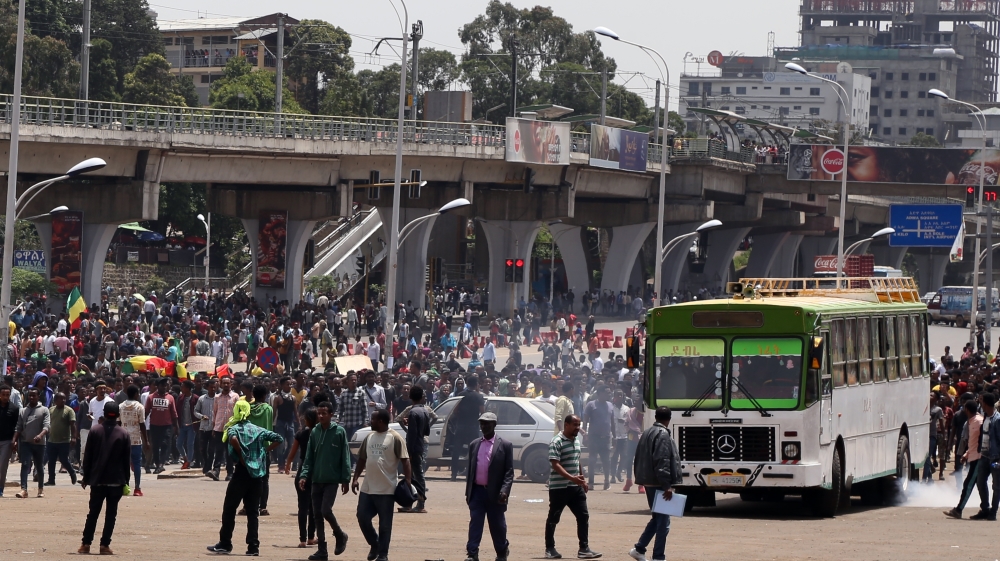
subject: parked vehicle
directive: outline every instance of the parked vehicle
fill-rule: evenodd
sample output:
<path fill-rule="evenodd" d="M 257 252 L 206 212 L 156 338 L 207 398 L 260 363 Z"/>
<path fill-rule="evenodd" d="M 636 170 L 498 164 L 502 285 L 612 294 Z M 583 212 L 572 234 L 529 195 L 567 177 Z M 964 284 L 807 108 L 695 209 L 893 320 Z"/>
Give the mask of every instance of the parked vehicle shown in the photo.
<path fill-rule="evenodd" d="M 550 469 L 548 457 L 548 446 L 553 436 L 555 408 L 550 402 L 534 399 L 506 397 L 488 397 L 485 411 L 495 413 L 498 418 L 496 433 L 513 444 L 515 468 L 523 468 L 533 482 L 543 483 L 548 480 Z M 430 428 L 427 458 L 428 466 L 450 466 L 452 450 L 448 442 L 447 419 L 462 398 L 455 397 L 447 400 L 434 409 L 439 418 Z M 370 428 L 365 428 L 356 432 L 350 443 L 352 453 L 357 454 L 364 439 L 370 432 Z M 389 427 L 404 436 L 407 430 L 398 423 L 392 423 Z M 464 447 L 460 454 L 466 455 L 467 451 Z"/>
<path fill-rule="evenodd" d="M 927 305 L 932 323 L 942 322 L 964 328 L 971 318 L 971 300 L 972 288 L 967 286 L 947 286 L 940 289 Z M 992 291 L 992 305 L 994 322 L 1000 318 L 1000 293 L 995 287 Z M 985 301 L 986 287 L 979 287 L 978 314 L 982 314 L 986 312 Z"/>

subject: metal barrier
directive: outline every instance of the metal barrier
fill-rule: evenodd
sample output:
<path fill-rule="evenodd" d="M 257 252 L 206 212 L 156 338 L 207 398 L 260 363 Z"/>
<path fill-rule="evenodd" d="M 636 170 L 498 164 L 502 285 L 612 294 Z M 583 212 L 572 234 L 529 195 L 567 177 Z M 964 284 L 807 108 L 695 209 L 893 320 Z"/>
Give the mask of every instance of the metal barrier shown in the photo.
<path fill-rule="evenodd" d="M 269 113 L 221 109 L 163 106 L 28 96 L 22 96 L 20 112 L 22 123 L 30 125 L 58 126 L 141 132 L 288 138 L 338 141 L 391 143 L 396 141 L 398 122 L 394 119 L 326 116 L 302 114 Z M 504 147 L 506 128 L 502 125 L 409 120 L 405 122 L 402 133 L 405 142 L 466 146 Z M 683 148 L 669 148 L 668 156 L 672 160 L 715 158 L 752 164 L 755 156 L 746 150 L 739 152 L 728 151 L 725 144 L 716 139 L 683 139 Z M 587 155 L 590 150 L 590 133 L 572 132 L 570 151 Z M 0 123 L 10 123 L 12 112 L 12 95 L 0 93 Z M 661 163 L 663 145 L 650 143 L 648 150 L 648 163 Z"/>

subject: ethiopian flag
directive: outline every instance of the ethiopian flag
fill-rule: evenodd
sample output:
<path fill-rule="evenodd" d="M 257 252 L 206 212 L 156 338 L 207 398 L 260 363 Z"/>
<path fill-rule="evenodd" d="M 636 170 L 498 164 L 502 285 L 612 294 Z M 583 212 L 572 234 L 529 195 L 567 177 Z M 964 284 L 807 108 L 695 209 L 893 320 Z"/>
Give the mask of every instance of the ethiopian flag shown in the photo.
<path fill-rule="evenodd" d="M 80 317 L 82 313 L 86 312 L 87 308 L 78 287 L 74 287 L 67 300 L 67 312 L 72 331 L 80 327 L 81 321 Z"/>

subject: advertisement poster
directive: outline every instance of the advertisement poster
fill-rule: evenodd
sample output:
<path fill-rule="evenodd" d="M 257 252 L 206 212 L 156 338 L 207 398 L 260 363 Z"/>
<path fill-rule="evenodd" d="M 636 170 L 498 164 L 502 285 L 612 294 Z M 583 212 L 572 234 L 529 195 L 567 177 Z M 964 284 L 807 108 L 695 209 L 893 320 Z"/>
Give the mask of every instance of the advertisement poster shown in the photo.
<path fill-rule="evenodd" d="M 642 172 L 646 171 L 649 136 L 646 134 L 593 124 L 591 128 L 590 165 L 604 168 Z"/>
<path fill-rule="evenodd" d="M 268 288 L 284 288 L 285 279 L 286 235 L 287 211 L 279 211 L 261 210 L 259 217 L 256 286 Z"/>
<path fill-rule="evenodd" d="M 83 215 L 82 211 L 64 211 L 52 214 L 51 257 L 51 270 L 50 281 L 57 285 L 59 294 L 69 294 L 72 289 L 81 285 L 82 245 L 82 237 Z"/>
<path fill-rule="evenodd" d="M 506 161 L 548 165 L 570 165 L 570 123 L 561 123 L 512 118 L 507 118 L 506 125 Z"/>
<path fill-rule="evenodd" d="M 14 267 L 44 275 L 47 269 L 46 266 L 45 252 L 42 250 L 15 250 L 14 255 Z"/>
<path fill-rule="evenodd" d="M 892 184 L 977 185 L 981 165 L 979 149 L 866 146 L 850 146 L 847 161 L 848 181 Z M 843 163 L 842 148 L 826 145 L 792 144 L 789 148 L 788 180 L 839 181 Z M 1000 169 L 1000 150 L 990 149 L 986 152 L 985 179 L 986 185 L 996 185 Z"/>

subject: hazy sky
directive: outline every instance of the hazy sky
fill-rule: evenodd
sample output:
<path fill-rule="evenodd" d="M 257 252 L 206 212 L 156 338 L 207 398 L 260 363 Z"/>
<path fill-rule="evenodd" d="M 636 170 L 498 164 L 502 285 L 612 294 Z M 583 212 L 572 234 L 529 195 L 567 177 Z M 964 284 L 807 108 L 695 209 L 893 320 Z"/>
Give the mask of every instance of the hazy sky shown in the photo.
<path fill-rule="evenodd" d="M 775 46 L 798 46 L 798 0 L 754 0 L 642 1 L 624 2 L 601 0 L 510 0 L 513 5 L 523 8 L 541 4 L 552 7 L 555 13 L 569 21 L 577 32 L 600 26 L 611 28 L 623 38 L 652 47 L 661 53 L 670 67 L 671 107 L 675 108 L 680 74 L 685 71 L 684 61 L 685 53 L 703 57 L 712 50 L 756 56 L 765 55 L 768 32 L 775 31 Z M 297 19 L 323 19 L 343 28 L 353 36 L 352 54 L 358 68 L 380 67 L 398 61 L 398 54 L 383 46 L 378 57 L 367 56 L 374 45 L 372 38 L 399 35 L 400 24 L 389 0 L 348 1 L 286 0 L 278 4 L 262 0 L 169 0 L 150 0 L 150 6 L 164 20 L 197 18 L 199 9 L 203 17 L 237 16 L 249 18 L 282 11 Z M 483 12 L 487 0 L 407 0 L 410 21 L 423 20 L 425 33 L 422 46 L 447 49 L 459 56 L 463 51 L 457 30 Z M 615 80 L 644 96 L 652 106 L 652 88 L 658 75 L 654 64 L 637 48 L 605 39 L 602 46 L 606 54 L 616 59 L 621 75 Z M 630 72 L 641 72 L 650 77 L 630 76 Z M 690 62 L 686 71 L 693 73 L 697 67 Z M 711 69 L 707 64 L 701 64 L 703 73 Z"/>

